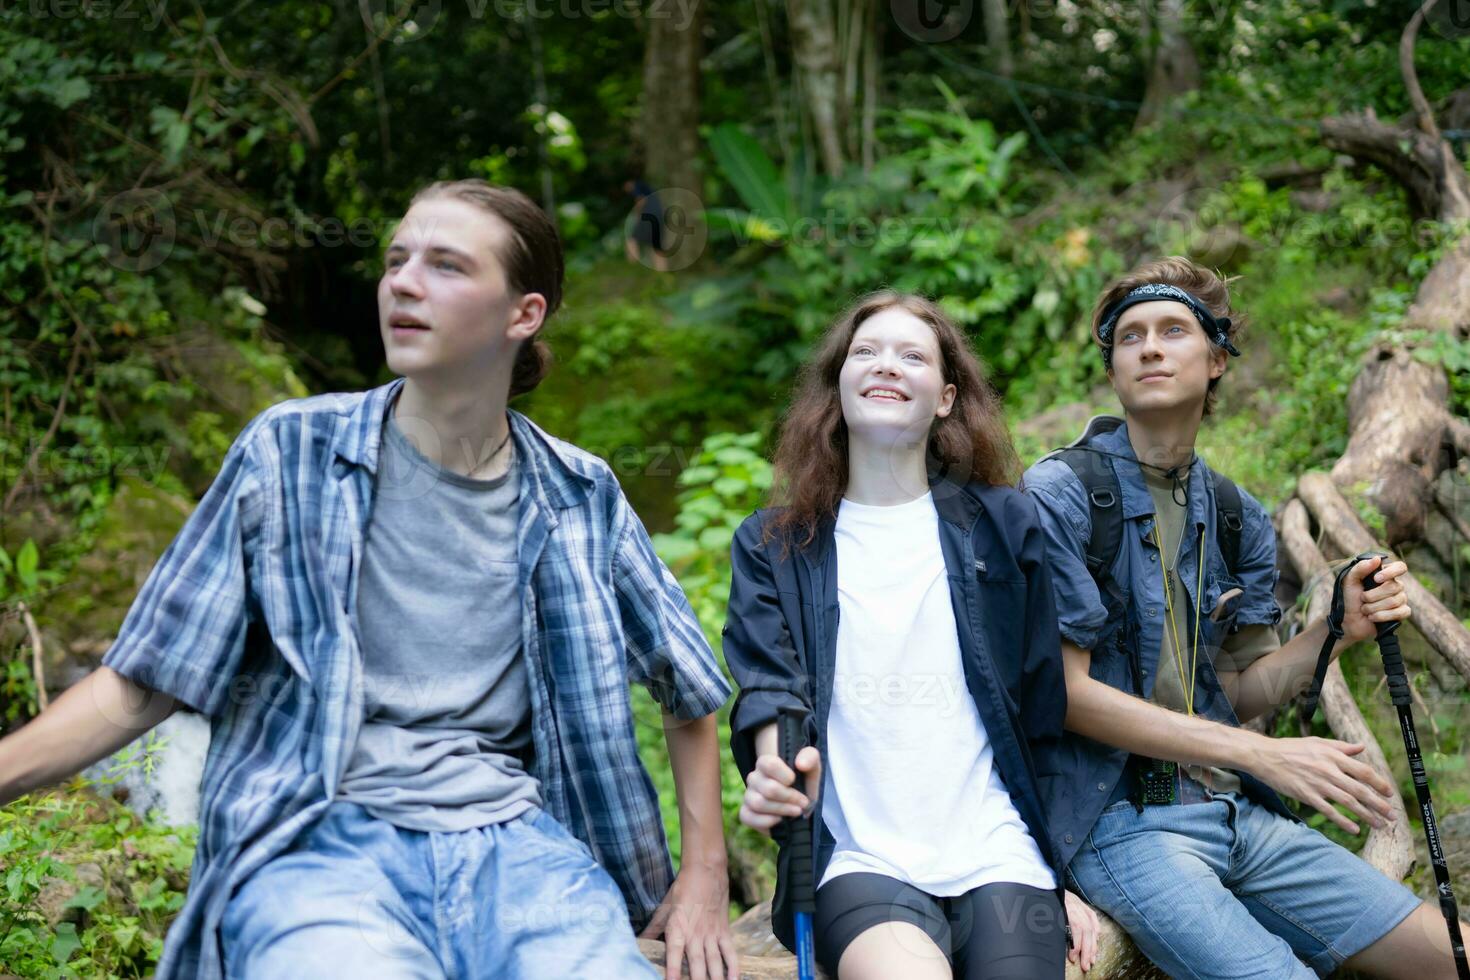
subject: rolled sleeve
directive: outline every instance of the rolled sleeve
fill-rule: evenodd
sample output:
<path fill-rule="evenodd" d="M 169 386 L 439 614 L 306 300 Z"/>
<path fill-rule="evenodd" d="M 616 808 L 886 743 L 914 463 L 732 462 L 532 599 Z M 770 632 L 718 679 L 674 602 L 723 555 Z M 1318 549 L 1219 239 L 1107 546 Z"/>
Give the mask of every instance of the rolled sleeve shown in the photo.
<path fill-rule="evenodd" d="M 233 444 L 217 477 L 150 574 L 125 619 L 118 635 L 101 664 L 142 686 L 166 694 L 207 715 L 219 715 L 227 701 L 230 684 L 240 668 L 250 617 L 250 569 L 262 522 L 263 502 L 259 463 L 251 446 L 256 426 L 249 427 Z"/>
<path fill-rule="evenodd" d="M 1275 596 L 1275 587 L 1278 575 L 1275 533 L 1264 507 L 1242 488 L 1242 528 L 1240 545 L 1239 566 L 1233 570 L 1243 592 L 1234 621 L 1237 628 L 1249 625 L 1276 625 L 1281 620 L 1282 612 Z"/>
<path fill-rule="evenodd" d="M 1036 505 L 1055 601 L 1060 636 L 1083 650 L 1093 651 L 1108 618 L 1096 584 L 1086 565 L 1086 545 L 1091 533 L 1091 521 L 1081 484 L 1059 460 L 1038 464 L 1026 475 L 1024 486 Z M 1065 470 L 1066 477 L 1054 471 L 1058 467 Z"/>
<path fill-rule="evenodd" d="M 681 719 L 700 718 L 719 710 L 732 690 L 705 638 L 700 624 L 677 580 L 655 553 L 643 523 L 618 491 L 623 528 L 614 557 L 614 580 L 625 640 L 629 681 L 642 684 L 668 712 Z"/>
<path fill-rule="evenodd" d="M 808 720 L 807 741 L 815 745 L 816 728 L 806 675 L 779 604 L 773 571 L 765 550 L 762 519 L 758 513 L 745 520 L 732 540 L 730 597 L 723 639 L 725 658 L 740 691 L 731 714 L 731 749 L 742 779 L 754 769 L 756 754 L 754 744 L 756 734 L 777 719 L 783 709 L 805 710 Z"/>

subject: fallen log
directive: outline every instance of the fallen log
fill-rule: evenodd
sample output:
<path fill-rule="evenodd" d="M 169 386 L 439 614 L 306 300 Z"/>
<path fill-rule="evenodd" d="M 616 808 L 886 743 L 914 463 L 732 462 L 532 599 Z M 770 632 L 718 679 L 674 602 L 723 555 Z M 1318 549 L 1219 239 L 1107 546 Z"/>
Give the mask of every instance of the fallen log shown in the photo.
<path fill-rule="evenodd" d="M 1307 507 L 1319 525 L 1344 555 L 1353 555 L 1380 547 L 1339 491 L 1334 480 L 1321 473 L 1307 473 L 1299 479 L 1296 495 Z M 1406 594 L 1412 610 L 1411 621 L 1433 648 L 1449 661 L 1461 675 L 1470 681 L 1470 633 L 1440 600 L 1414 578 L 1411 574 L 1404 579 Z"/>

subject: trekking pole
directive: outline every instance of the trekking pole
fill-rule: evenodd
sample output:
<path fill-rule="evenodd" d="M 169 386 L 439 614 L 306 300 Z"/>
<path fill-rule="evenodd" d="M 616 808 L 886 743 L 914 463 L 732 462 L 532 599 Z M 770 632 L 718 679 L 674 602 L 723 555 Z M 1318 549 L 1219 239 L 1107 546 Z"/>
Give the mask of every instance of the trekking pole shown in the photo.
<path fill-rule="evenodd" d="M 1447 924 L 1458 976 L 1462 980 L 1470 980 L 1470 969 L 1458 916 L 1458 911 L 1442 846 L 1412 712 L 1412 695 L 1397 636 L 1399 621 L 1376 623 L 1376 639 L 1382 659 L 1392 702 L 1396 709 L 1411 771 L 1435 877 L 1440 908 Z M 1327 624 L 1329 634 L 1319 655 L 1312 683 L 1306 697 L 1305 716 L 1309 722 L 1314 715 L 1335 642 L 1344 635 L 1342 624 L 1345 611 L 1344 582 L 1349 570 L 1362 561 L 1377 557 L 1387 559 L 1387 555 L 1375 552 L 1364 552 L 1353 559 L 1337 573 Z M 1365 591 L 1377 585 L 1375 572 L 1363 581 Z"/>
<path fill-rule="evenodd" d="M 815 908 L 815 889 L 812 846 L 813 816 L 788 817 L 781 825 L 789 855 L 788 872 L 790 876 L 788 888 L 795 921 L 796 954 L 799 980 L 815 980 L 815 962 L 812 918 Z M 795 765 L 797 753 L 806 745 L 804 735 L 806 711 L 797 709 L 782 709 L 778 715 L 778 746 L 781 759 L 800 777 Z"/>

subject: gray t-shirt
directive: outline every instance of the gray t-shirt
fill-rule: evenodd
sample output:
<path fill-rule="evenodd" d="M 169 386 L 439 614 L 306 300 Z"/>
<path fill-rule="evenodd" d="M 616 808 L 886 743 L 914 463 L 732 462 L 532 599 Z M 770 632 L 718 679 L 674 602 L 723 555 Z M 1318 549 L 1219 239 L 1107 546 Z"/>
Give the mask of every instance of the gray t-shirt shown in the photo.
<path fill-rule="evenodd" d="M 537 782 L 527 771 L 532 751 L 529 695 L 522 652 L 517 540 L 519 488 L 517 464 L 496 480 L 474 480 L 445 469 L 420 455 L 391 416 L 385 424 L 372 513 L 358 581 L 357 621 L 364 662 L 364 722 L 338 796 L 397 826 L 423 831 L 459 831 L 509 820 L 542 803 Z"/>

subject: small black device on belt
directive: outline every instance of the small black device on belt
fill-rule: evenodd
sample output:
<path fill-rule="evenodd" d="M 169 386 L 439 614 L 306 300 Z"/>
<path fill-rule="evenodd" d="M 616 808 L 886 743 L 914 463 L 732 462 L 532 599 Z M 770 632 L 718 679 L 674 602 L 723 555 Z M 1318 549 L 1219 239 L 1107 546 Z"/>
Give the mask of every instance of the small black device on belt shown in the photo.
<path fill-rule="evenodd" d="M 1135 807 L 1141 811 L 1144 805 L 1171 805 L 1177 801 L 1179 772 L 1177 762 L 1135 756 Z"/>

